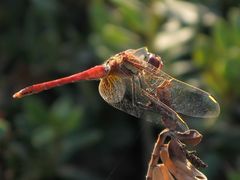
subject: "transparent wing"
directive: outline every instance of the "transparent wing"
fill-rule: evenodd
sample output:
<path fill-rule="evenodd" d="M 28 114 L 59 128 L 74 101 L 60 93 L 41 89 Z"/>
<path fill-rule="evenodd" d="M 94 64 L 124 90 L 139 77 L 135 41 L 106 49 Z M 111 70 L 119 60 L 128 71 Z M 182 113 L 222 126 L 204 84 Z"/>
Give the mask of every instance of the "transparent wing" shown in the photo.
<path fill-rule="evenodd" d="M 189 128 L 186 124 L 177 113 L 155 97 L 143 89 L 142 90 L 139 78 L 140 77 L 134 76 L 131 78 L 120 78 L 116 76 L 109 76 L 108 78 L 101 80 L 99 88 L 100 93 L 104 100 L 114 107 L 134 116 L 140 118 L 145 119 L 149 121 L 154 122 L 157 124 L 162 124 L 169 129 L 181 131 L 185 131 Z"/>
<path fill-rule="evenodd" d="M 147 48 L 142 48 L 137 50 L 132 50 L 133 54 L 137 57 L 135 61 L 125 62 L 131 64 L 135 68 L 137 67 L 139 71 L 139 78 L 141 81 L 141 88 L 153 96 L 154 96 L 173 110 L 177 112 L 188 116 L 206 118 L 210 118 L 218 116 L 220 112 L 220 107 L 216 100 L 208 93 L 200 89 L 183 82 L 175 79 L 159 69 L 155 67 L 143 60 L 147 53 Z"/>
<path fill-rule="evenodd" d="M 186 124 L 177 113 L 180 113 L 188 116 L 197 117 L 214 117 L 218 115 L 220 110 L 219 106 L 215 99 L 208 93 L 190 85 L 175 79 L 165 73 L 159 68 L 155 67 L 146 61 L 149 54 L 146 48 L 142 48 L 137 50 L 128 50 L 125 52 L 130 53 L 128 58 L 124 58 L 124 60 L 119 67 L 118 71 L 124 74 L 119 75 L 110 74 L 105 78 L 101 79 L 99 86 L 99 91 L 104 100 L 113 106 L 121 110 L 139 118 L 146 118 L 151 121 L 158 123 L 162 120 L 165 127 L 182 131 L 189 129 Z M 132 76 L 129 76 L 129 72 L 131 72 Z"/>
<path fill-rule="evenodd" d="M 136 49 L 129 49 L 125 52 L 131 53 L 137 57 L 140 59 L 138 60 L 145 60 L 149 55 L 149 53 L 147 47 L 143 47 L 141 48 L 134 50 Z"/>
<path fill-rule="evenodd" d="M 188 116 L 204 118 L 211 118 L 216 117 L 220 114 L 220 109 L 219 105 L 215 99 L 208 93 L 202 90 L 185 83 L 175 79 L 172 79 L 169 85 L 166 89 L 163 88 L 162 92 L 159 92 L 159 98 L 177 112 Z M 161 95 L 166 93 L 170 95 L 162 98 Z"/>

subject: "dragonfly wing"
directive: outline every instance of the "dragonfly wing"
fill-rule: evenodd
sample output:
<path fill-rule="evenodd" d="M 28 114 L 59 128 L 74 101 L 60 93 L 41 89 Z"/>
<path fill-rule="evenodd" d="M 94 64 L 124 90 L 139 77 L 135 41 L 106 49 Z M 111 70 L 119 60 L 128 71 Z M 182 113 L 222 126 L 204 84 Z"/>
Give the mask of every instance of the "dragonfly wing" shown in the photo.
<path fill-rule="evenodd" d="M 157 122 L 157 124 L 160 120 L 161 119 L 156 119 L 156 114 L 161 116 L 161 118 L 163 125 L 167 128 L 174 130 L 183 131 L 183 132 L 189 129 L 187 125 L 183 119 L 172 109 L 161 101 L 142 89 L 142 94 L 144 94 L 149 100 L 148 104 L 142 104 L 139 102 L 135 102 L 138 104 L 138 108 L 140 109 L 142 108 L 145 110 L 143 114 L 142 113 L 142 118 L 146 119 L 149 121 Z"/>
<path fill-rule="evenodd" d="M 189 116 L 196 117 L 216 117 L 219 113 L 219 106 L 215 99 L 208 93 L 185 83 L 177 80 L 165 73 L 159 68 L 157 68 L 146 61 L 149 57 L 149 54 L 146 48 L 142 48 L 137 50 L 128 50 L 124 53 L 118 55 L 115 59 L 124 57 L 118 67 L 117 72 L 111 74 L 111 73 L 100 81 L 99 88 L 100 96 L 111 105 L 127 113 L 139 118 L 151 116 L 150 120 L 158 123 L 162 120 L 164 125 L 169 128 L 184 131 L 188 129 L 187 125 L 181 118 L 178 113 Z"/>
<path fill-rule="evenodd" d="M 140 118 L 145 119 L 149 121 L 154 122 L 158 124 L 162 123 L 165 127 L 173 130 L 184 131 L 188 130 L 188 126 L 186 124 L 178 114 L 173 110 L 165 104 L 143 89 L 141 87 L 140 80 L 139 82 L 138 77 L 135 76 L 131 79 L 125 79 L 124 81 L 126 89 L 125 92 L 124 96 L 121 101 L 120 101 L 116 103 L 109 103 L 114 107 L 134 116 Z"/>
<path fill-rule="evenodd" d="M 200 89 L 183 82 L 175 79 L 164 72 L 148 63 L 143 61 L 139 61 L 138 68 L 142 69 L 139 73 L 139 77 L 141 80 L 142 88 L 151 94 L 153 94 L 158 97 L 159 100 L 165 104 L 178 113 L 189 116 L 193 117 L 210 118 L 218 116 L 220 112 L 220 107 L 216 100 L 208 93 Z M 137 62 L 134 62 L 135 66 Z"/>
<path fill-rule="evenodd" d="M 208 93 L 202 90 L 185 83 L 175 79 L 172 79 L 169 85 L 166 89 L 162 88 L 162 93 L 160 89 L 159 96 L 159 98 L 164 102 L 169 103 L 169 106 L 177 112 L 188 116 L 204 118 L 211 118 L 216 117 L 220 114 L 220 109 L 219 105 L 215 99 Z M 168 101 L 160 96 L 166 93 L 169 94 Z"/>
<path fill-rule="evenodd" d="M 149 55 L 149 53 L 147 47 L 141 47 L 143 48 L 135 49 L 130 49 L 125 52 L 131 53 L 135 56 L 139 58 L 141 60 L 145 60 Z"/>

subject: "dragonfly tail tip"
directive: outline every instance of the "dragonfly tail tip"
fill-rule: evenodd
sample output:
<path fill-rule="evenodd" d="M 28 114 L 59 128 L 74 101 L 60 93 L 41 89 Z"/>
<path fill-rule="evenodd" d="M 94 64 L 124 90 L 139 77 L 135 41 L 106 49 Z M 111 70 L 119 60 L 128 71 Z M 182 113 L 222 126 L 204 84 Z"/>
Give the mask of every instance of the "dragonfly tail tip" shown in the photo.
<path fill-rule="evenodd" d="M 19 92 L 18 92 L 14 94 L 13 95 L 12 97 L 16 99 L 18 99 L 22 97 L 21 93 Z"/>

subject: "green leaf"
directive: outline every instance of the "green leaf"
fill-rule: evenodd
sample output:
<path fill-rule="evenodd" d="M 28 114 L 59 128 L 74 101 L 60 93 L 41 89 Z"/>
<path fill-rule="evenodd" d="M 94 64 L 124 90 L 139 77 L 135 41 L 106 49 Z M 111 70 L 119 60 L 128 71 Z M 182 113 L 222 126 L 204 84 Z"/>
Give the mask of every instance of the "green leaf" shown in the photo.
<path fill-rule="evenodd" d="M 54 127 L 59 130 L 59 133 L 66 133 L 72 131 L 78 127 L 80 126 L 81 120 L 82 111 L 81 107 L 77 106 L 74 104 L 72 102 L 69 98 L 59 98 L 53 105 L 51 111 L 51 116 L 52 122 Z"/>
<path fill-rule="evenodd" d="M 4 119 L 0 118 L 0 140 L 2 140 L 5 136 L 6 138 L 7 133 L 9 129 L 9 125 L 7 121 Z"/>
<path fill-rule="evenodd" d="M 36 128 L 33 133 L 32 136 L 32 142 L 33 146 L 38 148 L 48 145 L 53 142 L 56 135 L 56 134 L 53 128 L 48 126 L 41 126 L 43 127 Z"/>
<path fill-rule="evenodd" d="M 48 112 L 45 105 L 43 103 L 40 99 L 32 97 L 29 97 L 24 100 L 24 105 L 25 115 L 29 123 L 33 125 L 37 125 L 48 122 Z"/>

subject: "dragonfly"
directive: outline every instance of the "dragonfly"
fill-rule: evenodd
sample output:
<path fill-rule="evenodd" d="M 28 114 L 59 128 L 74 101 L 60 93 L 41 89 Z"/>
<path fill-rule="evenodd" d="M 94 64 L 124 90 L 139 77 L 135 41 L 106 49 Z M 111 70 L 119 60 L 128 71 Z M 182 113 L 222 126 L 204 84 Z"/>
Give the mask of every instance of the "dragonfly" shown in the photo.
<path fill-rule="evenodd" d="M 172 77 L 163 71 L 163 63 L 160 56 L 153 54 L 145 47 L 138 49 L 129 49 L 112 56 L 103 63 L 81 72 L 62 78 L 37 84 L 29 86 L 19 91 L 13 95 L 13 98 L 21 98 L 25 96 L 37 93 L 58 86 L 83 80 L 100 80 L 99 87 L 99 92 L 102 98 L 108 103 L 114 107 L 138 118 L 142 118 L 160 124 L 171 130 L 186 132 L 189 128 L 187 124 L 183 119 L 181 115 L 200 118 L 213 118 L 218 116 L 220 112 L 220 108 L 219 105 L 212 95 L 198 88 L 183 82 Z"/>

